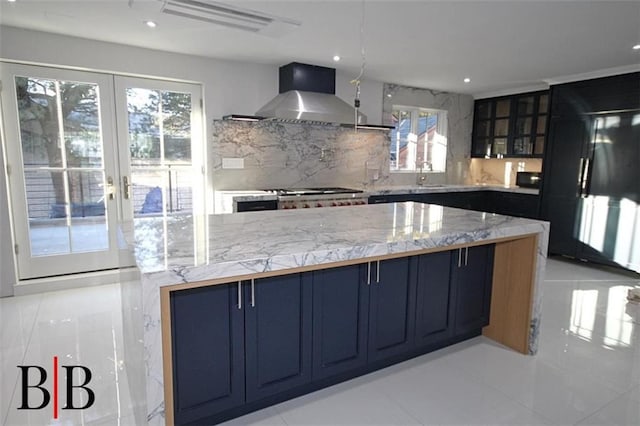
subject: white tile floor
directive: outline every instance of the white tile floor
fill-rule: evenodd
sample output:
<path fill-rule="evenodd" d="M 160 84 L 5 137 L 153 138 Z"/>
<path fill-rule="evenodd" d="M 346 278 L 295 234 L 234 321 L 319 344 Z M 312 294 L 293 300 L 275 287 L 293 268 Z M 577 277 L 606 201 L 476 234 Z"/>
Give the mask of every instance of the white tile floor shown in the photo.
<path fill-rule="evenodd" d="M 544 289 L 543 315 L 539 355 L 533 357 L 521 355 L 480 337 L 234 420 L 227 424 L 315 425 L 364 424 L 390 425 L 451 424 L 561 424 L 640 425 L 640 306 L 626 303 L 626 291 L 640 282 L 629 277 L 578 264 L 551 259 L 548 264 Z M 79 425 L 134 425 L 133 404 L 137 401 L 129 394 L 126 374 L 122 364 L 123 352 L 119 285 L 112 285 L 0 300 L 1 340 L 0 422 L 4 425 L 42 424 Z M 29 364 L 50 365 L 53 355 L 59 355 L 61 364 L 82 364 L 92 367 L 94 377 L 91 383 L 97 395 L 95 406 L 83 411 L 62 411 L 59 420 L 53 420 L 51 410 L 21 411 L 16 409 L 21 400 L 17 365 Z"/>

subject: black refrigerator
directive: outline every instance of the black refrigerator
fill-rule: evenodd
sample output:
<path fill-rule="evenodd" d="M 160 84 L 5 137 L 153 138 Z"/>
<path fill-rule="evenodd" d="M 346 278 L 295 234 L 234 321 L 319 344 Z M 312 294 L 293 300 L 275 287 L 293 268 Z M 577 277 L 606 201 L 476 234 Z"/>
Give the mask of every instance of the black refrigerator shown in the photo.
<path fill-rule="evenodd" d="M 541 217 L 551 222 L 549 252 L 640 272 L 640 72 L 624 75 L 551 86 L 551 116 L 548 141 L 543 164 L 543 181 L 541 195 Z"/>

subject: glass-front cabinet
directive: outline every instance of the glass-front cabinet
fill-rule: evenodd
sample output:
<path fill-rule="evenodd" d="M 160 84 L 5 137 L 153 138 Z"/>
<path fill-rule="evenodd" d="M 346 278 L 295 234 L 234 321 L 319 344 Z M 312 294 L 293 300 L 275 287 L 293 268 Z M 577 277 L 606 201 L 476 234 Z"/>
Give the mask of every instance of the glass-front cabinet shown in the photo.
<path fill-rule="evenodd" d="M 548 91 L 541 91 L 502 97 L 476 100 L 474 111 L 474 125 L 472 141 L 472 157 L 481 158 L 526 157 L 542 157 L 544 150 L 548 109 Z"/>

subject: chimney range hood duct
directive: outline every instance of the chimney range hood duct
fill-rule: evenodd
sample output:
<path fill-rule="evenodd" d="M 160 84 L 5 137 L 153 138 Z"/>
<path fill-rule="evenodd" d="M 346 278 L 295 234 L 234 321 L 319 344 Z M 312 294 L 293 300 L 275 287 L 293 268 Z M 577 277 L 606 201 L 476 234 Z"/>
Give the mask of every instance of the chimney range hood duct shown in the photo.
<path fill-rule="evenodd" d="M 256 116 L 275 119 L 281 121 L 304 121 L 345 124 L 355 124 L 355 108 L 339 98 L 335 94 L 335 69 L 324 67 L 293 62 L 279 68 L 279 94 L 273 99 L 256 112 Z M 358 112 L 358 124 L 366 124 L 366 116 Z"/>

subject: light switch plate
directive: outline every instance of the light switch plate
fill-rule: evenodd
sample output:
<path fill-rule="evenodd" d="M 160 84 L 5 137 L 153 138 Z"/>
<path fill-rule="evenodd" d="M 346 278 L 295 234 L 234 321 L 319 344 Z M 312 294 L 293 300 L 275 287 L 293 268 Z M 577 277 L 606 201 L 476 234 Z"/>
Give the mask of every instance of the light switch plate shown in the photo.
<path fill-rule="evenodd" d="M 242 158 L 223 158 L 222 161 L 222 168 L 225 169 L 244 169 L 244 159 Z"/>

